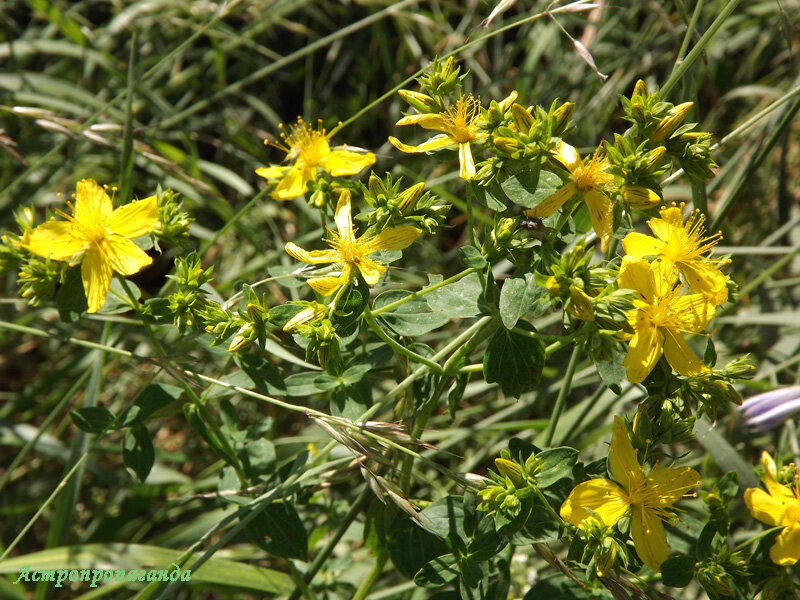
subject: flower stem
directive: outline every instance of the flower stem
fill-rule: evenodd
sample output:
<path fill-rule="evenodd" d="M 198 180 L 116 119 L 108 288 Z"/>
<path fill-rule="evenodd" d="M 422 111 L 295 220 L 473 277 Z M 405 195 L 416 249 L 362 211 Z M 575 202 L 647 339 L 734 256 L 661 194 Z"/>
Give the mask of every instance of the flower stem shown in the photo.
<path fill-rule="evenodd" d="M 444 372 L 442 367 L 437 363 L 430 360 L 410 350 L 390 337 L 379 325 L 368 307 L 366 306 L 363 314 L 369 327 L 375 332 L 377 336 L 389 345 L 396 353 L 401 354 L 413 361 L 421 363 L 428 366 L 431 370 L 440 374 Z"/>
<path fill-rule="evenodd" d="M 580 358 L 580 346 L 576 345 L 574 348 L 564 376 L 563 382 L 546 431 L 544 445 L 551 446 L 557 424 L 565 406 L 566 398 L 570 391 L 573 376 Z"/>

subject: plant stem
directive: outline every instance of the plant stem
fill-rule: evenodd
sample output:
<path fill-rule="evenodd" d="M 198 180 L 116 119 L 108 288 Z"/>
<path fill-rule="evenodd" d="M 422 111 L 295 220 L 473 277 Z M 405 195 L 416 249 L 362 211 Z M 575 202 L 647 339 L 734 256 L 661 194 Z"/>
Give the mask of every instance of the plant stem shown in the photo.
<path fill-rule="evenodd" d="M 384 545 L 380 550 L 373 566 L 367 576 L 357 590 L 352 600 L 364 600 L 367 596 L 376 582 L 382 572 L 388 557 L 388 551 Z"/>
<path fill-rule="evenodd" d="M 421 363 L 428 366 L 433 371 L 442 374 L 443 370 L 439 364 L 428 359 L 410 350 L 390 337 L 380 326 L 375 319 L 369 308 L 365 307 L 363 314 L 368 325 L 376 334 L 381 339 L 385 342 L 397 353 L 405 356 L 410 360 Z"/>
<path fill-rule="evenodd" d="M 324 548 L 315 556 L 311 564 L 303 577 L 304 584 L 310 584 L 314 577 L 320 569 L 353 521 L 362 509 L 371 494 L 370 489 L 366 487 L 343 518 L 337 529 L 328 541 Z M 301 590 L 296 589 L 288 600 L 299 600 Z"/>
<path fill-rule="evenodd" d="M 675 68 L 666 82 L 661 86 L 660 91 L 663 97 L 666 98 L 670 91 L 681 79 L 713 39 L 718 31 L 733 12 L 742 0 L 729 0 L 728 4 L 723 8 L 704 34 L 701 37 L 683 61 L 678 62 Z"/>
<path fill-rule="evenodd" d="M 564 376 L 563 383 L 556 401 L 545 435 L 544 446 L 551 446 L 557 424 L 565 406 L 566 398 L 570 391 L 573 376 L 579 361 L 580 355 L 580 346 L 575 345 Z"/>

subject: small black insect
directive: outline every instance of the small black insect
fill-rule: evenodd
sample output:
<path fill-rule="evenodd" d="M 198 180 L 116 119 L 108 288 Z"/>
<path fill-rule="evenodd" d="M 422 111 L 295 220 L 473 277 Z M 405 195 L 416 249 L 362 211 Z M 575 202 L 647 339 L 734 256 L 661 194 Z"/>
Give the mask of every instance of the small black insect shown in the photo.
<path fill-rule="evenodd" d="M 535 217 L 531 217 L 523 216 L 519 222 L 519 227 L 531 231 L 540 231 L 544 228 L 542 219 Z"/>

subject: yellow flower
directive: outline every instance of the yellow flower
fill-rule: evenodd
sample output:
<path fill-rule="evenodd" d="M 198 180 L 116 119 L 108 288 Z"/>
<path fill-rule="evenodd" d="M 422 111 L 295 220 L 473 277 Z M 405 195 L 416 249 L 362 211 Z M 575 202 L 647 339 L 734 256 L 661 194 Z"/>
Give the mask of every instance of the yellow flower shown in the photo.
<path fill-rule="evenodd" d="M 575 148 L 560 140 L 555 148 L 554 158 L 563 164 L 571 174 L 571 179 L 558 190 L 532 209 L 524 211 L 526 215 L 533 218 L 545 218 L 551 216 L 572 197 L 579 193 L 588 207 L 593 228 L 601 242 L 601 249 L 605 252 L 612 237 L 613 219 L 613 205 L 604 188 L 610 186 L 615 178 L 607 170 L 609 163 L 599 148 L 594 155 L 582 160 Z"/>
<path fill-rule="evenodd" d="M 628 379 L 635 384 L 644 381 L 663 353 L 673 369 L 683 375 L 694 375 L 709 369 L 696 357 L 682 336 L 682 332 L 698 333 L 706 328 L 715 311 L 714 305 L 702 294 L 682 294 L 676 272 L 660 258 L 650 264 L 647 260 L 625 256 L 617 281 L 620 288 L 633 289 L 637 294 L 633 302 L 634 308 L 626 313 L 626 319 L 634 331 L 624 363 Z"/>
<path fill-rule="evenodd" d="M 661 218 L 649 219 L 648 224 L 657 238 L 634 232 L 627 235 L 622 242 L 626 254 L 636 258 L 648 256 L 657 256 L 662 258 L 666 269 L 677 268 L 683 273 L 692 291 L 704 295 L 715 305 L 719 305 L 726 301 L 728 293 L 725 276 L 707 255 L 722 237 L 720 231 L 708 237 L 704 226 L 705 218 L 699 211 L 693 212 L 684 224 L 682 217 L 683 204 L 660 209 Z"/>
<path fill-rule="evenodd" d="M 317 179 L 317 168 L 321 168 L 335 177 L 352 175 L 356 174 L 366 167 L 375 163 L 375 155 L 369 152 L 363 153 L 348 150 L 344 147 L 331 149 L 328 136 L 319 121 L 317 130 L 309 126 L 299 117 L 297 123 L 289 127 L 289 132 L 280 134 L 285 144 L 274 144 L 286 152 L 288 160 L 293 161 L 293 165 L 277 165 L 256 169 L 256 173 L 276 186 L 271 195 L 278 200 L 287 201 L 303 195 L 308 190 L 307 183 Z"/>
<path fill-rule="evenodd" d="M 632 508 L 631 536 L 638 555 L 645 564 L 655 571 L 659 571 L 661 565 L 670 554 L 662 521 L 675 518 L 668 509 L 700 482 L 699 473 L 688 467 L 677 468 L 656 466 L 646 475 L 638 462 L 624 425 L 620 417 L 615 417 L 614 426 L 608 460 L 611 474 L 616 482 L 606 479 L 598 479 L 584 482 L 575 487 L 560 509 L 560 514 L 565 521 L 577 526 L 592 518 L 591 510 L 608 526 L 613 526 Z"/>
<path fill-rule="evenodd" d="M 93 313 L 103 307 L 113 271 L 125 276 L 134 274 L 152 262 L 151 258 L 130 240 L 152 232 L 159 222 L 159 213 L 155 196 L 129 203 L 114 210 L 111 199 L 103 188 L 94 180 L 86 179 L 77 182 L 75 202 L 71 216 L 61 211 L 57 211 L 66 221 L 52 220 L 25 232 L 21 243 L 22 247 L 39 256 L 75 264 L 83 257 L 81 268 L 83 285 L 88 302 L 88 312 Z"/>
<path fill-rule="evenodd" d="M 800 557 L 800 491 L 796 480 L 794 487 L 782 485 L 777 482 L 777 473 L 775 464 L 771 456 L 765 450 L 762 454 L 761 460 L 765 471 L 764 480 L 766 492 L 758 488 L 748 488 L 744 494 L 745 502 L 753 517 L 762 522 L 772 526 L 780 526 L 784 527 L 770 550 L 770 558 L 778 565 L 794 565 Z"/>
<path fill-rule="evenodd" d="M 481 111 L 480 101 L 470 94 L 459 96 L 455 103 L 448 105 L 443 113 L 406 115 L 395 124 L 399 126 L 417 124 L 427 129 L 441 131 L 442 135 L 436 136 L 417 146 L 406 145 L 394 137 L 389 137 L 390 143 L 400 150 L 407 153 L 418 153 L 438 150 L 456 144 L 458 148 L 460 168 L 459 174 L 462 179 L 468 180 L 473 178 L 476 172 L 470 143 L 486 136 L 477 126 Z M 518 93 L 514 92 L 498 104 L 503 111 L 507 110 L 516 98 Z"/>
<path fill-rule="evenodd" d="M 318 250 L 308 251 L 291 242 L 287 243 L 285 247 L 286 252 L 296 259 L 309 264 L 335 263 L 341 267 L 340 275 L 322 277 L 309 279 L 308 283 L 315 290 L 324 296 L 328 296 L 348 282 L 354 269 L 358 270 L 368 285 L 375 285 L 387 268 L 383 265 L 367 256 L 381 250 L 401 250 L 410 245 L 422 231 L 412 226 L 403 226 L 387 229 L 375 236 L 363 235 L 357 238 L 354 231 L 351 214 L 351 195 L 349 190 L 342 190 L 335 213 L 336 232 L 329 230 L 332 239 L 326 241 L 331 248 L 327 250 Z"/>

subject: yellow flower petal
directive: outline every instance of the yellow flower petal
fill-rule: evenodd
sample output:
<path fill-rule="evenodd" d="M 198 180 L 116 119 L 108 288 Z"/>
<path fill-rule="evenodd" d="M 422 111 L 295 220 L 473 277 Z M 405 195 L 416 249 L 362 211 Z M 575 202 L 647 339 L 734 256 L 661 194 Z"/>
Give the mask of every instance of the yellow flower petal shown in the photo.
<path fill-rule="evenodd" d="M 744 499 L 747 507 L 755 519 L 771 526 L 778 526 L 784 524 L 784 520 L 788 507 L 792 505 L 793 499 L 773 496 L 759 488 L 747 488 L 744 493 Z"/>
<path fill-rule="evenodd" d="M 294 199 L 304 194 L 307 190 L 307 182 L 315 177 L 315 169 L 304 166 L 303 162 L 298 162 L 287 171 L 285 175 L 276 186 L 271 195 L 275 199 L 283 201 Z"/>
<path fill-rule="evenodd" d="M 794 493 L 786 486 L 779 484 L 777 480 L 777 471 L 775 463 L 771 456 L 765 450 L 761 456 L 761 462 L 765 472 L 764 479 L 765 486 L 772 497 L 779 498 L 795 498 Z"/>
<path fill-rule="evenodd" d="M 320 250 L 308 251 L 298 246 L 292 242 L 285 244 L 285 251 L 291 256 L 296 259 L 309 264 L 322 264 L 338 262 L 341 258 L 339 253 L 333 250 Z"/>
<path fill-rule="evenodd" d="M 364 258 L 359 262 L 357 266 L 366 283 L 369 285 L 373 285 L 377 284 L 382 274 L 386 271 L 386 267 L 376 261 L 368 258 Z"/>
<path fill-rule="evenodd" d="M 631 535 L 637 554 L 644 563 L 656 572 L 660 571 L 660 567 L 669 555 L 669 548 L 666 538 L 666 533 L 660 518 L 654 513 L 640 506 L 634 506 L 631 524 Z"/>
<path fill-rule="evenodd" d="M 407 115 L 401 118 L 396 124 L 397 126 L 401 126 L 417 124 L 424 128 L 429 129 L 444 131 L 445 125 L 443 117 L 439 114 L 415 114 L 413 115 Z"/>
<path fill-rule="evenodd" d="M 274 165 L 272 166 L 264 167 L 256 169 L 255 172 L 258 175 L 266 179 L 271 180 L 281 179 L 291 167 L 285 166 L 278 166 Z"/>
<path fill-rule="evenodd" d="M 335 212 L 334 218 L 339 235 L 345 238 L 349 238 L 353 236 L 353 225 L 351 215 L 351 191 L 345 188 L 340 194 Z"/>
<path fill-rule="evenodd" d="M 546 198 L 539 204 L 533 208 L 524 211 L 525 215 L 532 218 L 546 218 L 553 215 L 568 200 L 577 193 L 577 188 L 573 181 L 564 185 L 557 191 Z"/>
<path fill-rule="evenodd" d="M 689 294 L 678 297 L 670 303 L 670 308 L 675 314 L 674 320 L 679 329 L 683 331 L 695 332 L 695 333 L 703 331 L 713 317 L 715 312 L 715 306 L 711 303 L 707 297 L 701 294 Z"/>
<path fill-rule="evenodd" d="M 656 300 L 656 289 L 652 270 L 649 262 L 646 259 L 624 256 L 622 263 L 617 279 L 618 284 L 620 288 L 634 290 L 638 292 L 642 298 L 649 304 L 653 304 Z"/>
<path fill-rule="evenodd" d="M 107 227 L 113 233 L 129 238 L 135 238 L 152 232 L 159 223 L 159 214 L 156 195 L 118 207 L 111 213 Z"/>
<path fill-rule="evenodd" d="M 626 367 L 628 380 L 634 383 L 639 383 L 644 380 L 651 371 L 663 353 L 664 336 L 658 329 L 651 326 L 646 316 L 640 313 L 637 317 L 635 332 L 629 343 L 628 350 L 622 366 Z"/>
<path fill-rule="evenodd" d="M 636 456 L 635 451 L 629 438 L 627 430 L 621 418 L 615 416 L 611 444 L 609 450 L 609 455 L 608 459 L 610 471 L 613 477 L 629 491 L 634 483 L 643 480 L 644 474 Z"/>
<path fill-rule="evenodd" d="M 342 176 L 355 175 L 365 168 L 375 163 L 376 158 L 374 154 L 370 152 L 363 153 L 351 151 L 343 149 L 334 149 L 322 160 L 322 167 L 332 175 L 336 177 Z"/>
<path fill-rule="evenodd" d="M 339 276 L 325 276 L 327 277 L 313 278 L 309 279 L 307 282 L 314 290 L 324 296 L 330 296 L 350 279 Z"/>
<path fill-rule="evenodd" d="M 388 137 L 389 142 L 399 150 L 408 153 L 419 153 L 433 151 L 453 145 L 455 143 L 452 139 L 445 135 L 440 136 L 436 136 L 417 146 L 413 146 L 402 143 L 396 137 Z"/>
<path fill-rule="evenodd" d="M 102 250 L 104 251 L 106 258 L 113 270 L 125 276 L 134 274 L 138 272 L 144 267 L 152 263 L 152 259 L 142 250 L 127 238 L 115 235 L 107 237 L 103 244 Z"/>
<path fill-rule="evenodd" d="M 613 232 L 613 204 L 607 196 L 593 189 L 588 191 L 583 194 L 583 198 L 589 210 L 592 224 L 594 230 L 597 234 L 601 241 L 601 249 L 604 253 L 608 248 Z"/>
<path fill-rule="evenodd" d="M 81 266 L 81 275 L 84 289 L 88 304 L 88 313 L 96 313 L 102 307 L 105 302 L 106 295 L 109 288 L 112 274 L 112 268 L 109 262 L 98 245 L 94 244 L 87 250 Z"/>
<path fill-rule="evenodd" d="M 663 253 L 664 243 L 650 236 L 635 232 L 631 232 L 621 241 L 626 255 L 638 258 L 649 256 L 655 256 Z"/>
<path fill-rule="evenodd" d="M 555 145 L 553 156 L 567 168 L 571 172 L 573 172 L 582 165 L 582 162 L 579 154 L 575 148 L 562 140 Z"/>
<path fill-rule="evenodd" d="M 468 143 L 460 143 L 458 148 L 459 156 L 459 162 L 460 166 L 459 175 L 462 179 L 469 180 L 473 178 L 476 172 L 471 150 L 470 144 Z"/>
<path fill-rule="evenodd" d="M 679 266 L 684 274 L 691 290 L 704 296 L 715 305 L 722 305 L 727 299 L 728 295 L 727 278 L 719 269 L 709 262 L 697 260 L 680 262 Z"/>
<path fill-rule="evenodd" d="M 69 261 L 75 255 L 88 246 L 84 240 L 73 236 L 73 225 L 66 221 L 57 221 L 53 220 L 45 223 L 31 230 L 26 231 L 21 241 L 21 246 L 30 252 L 42 257 L 60 261 Z"/>
<path fill-rule="evenodd" d="M 112 201 L 104 189 L 96 181 L 89 179 L 85 179 L 78 182 L 76 188 L 76 199 L 73 217 L 84 226 L 94 227 L 105 225 L 112 212 Z"/>
<path fill-rule="evenodd" d="M 665 508 L 671 506 L 679 500 L 691 489 L 699 485 L 700 477 L 696 471 L 688 467 L 677 468 L 671 467 L 655 467 L 647 477 L 647 486 L 658 498 L 657 508 Z"/>
<path fill-rule="evenodd" d="M 359 241 L 359 249 L 366 255 L 382 250 L 401 250 L 409 246 L 423 231 L 413 226 L 404 225 L 397 227 L 386 229 L 376 236 L 369 238 L 363 242 Z"/>
<path fill-rule="evenodd" d="M 598 515 L 607 526 L 614 525 L 626 512 L 630 505 L 628 500 L 622 489 L 614 483 L 606 479 L 596 479 L 581 483 L 575 487 L 562 505 L 560 511 L 561 517 L 567 522 L 577 526 L 591 516 L 586 509 L 590 509 Z"/>
<path fill-rule="evenodd" d="M 678 373 L 682 375 L 695 375 L 710 370 L 696 356 L 684 339 L 680 333 L 671 329 L 663 328 L 663 331 L 665 339 L 663 347 L 665 356 L 671 367 Z"/>
<path fill-rule="evenodd" d="M 796 522 L 792 526 L 786 527 L 778 536 L 775 543 L 770 550 L 770 557 L 773 562 L 782 566 L 794 565 L 800 557 L 800 525 Z"/>

